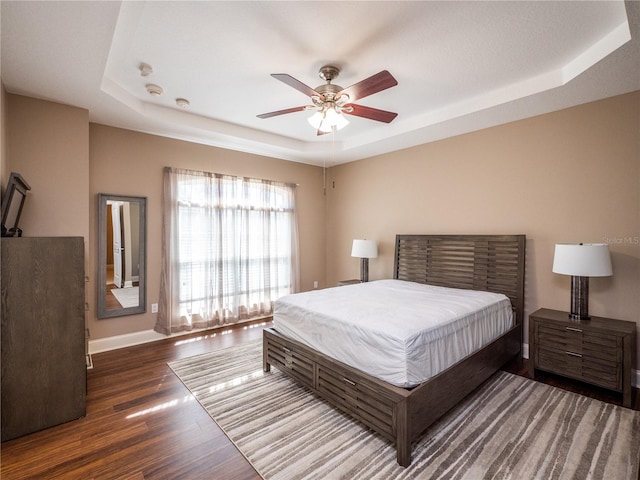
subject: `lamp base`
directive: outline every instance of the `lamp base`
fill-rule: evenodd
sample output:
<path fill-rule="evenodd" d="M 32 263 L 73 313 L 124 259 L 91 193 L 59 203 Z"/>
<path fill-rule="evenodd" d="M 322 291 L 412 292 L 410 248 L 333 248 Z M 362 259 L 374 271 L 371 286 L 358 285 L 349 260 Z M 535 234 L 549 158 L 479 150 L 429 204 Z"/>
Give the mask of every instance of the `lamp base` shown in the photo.
<path fill-rule="evenodd" d="M 367 258 L 361 258 L 361 265 L 360 272 L 361 282 L 368 282 L 368 267 L 369 259 Z"/>
<path fill-rule="evenodd" d="M 569 317 L 574 320 L 586 320 L 590 319 L 588 308 L 589 281 L 589 277 L 577 276 L 571 276 L 571 310 Z"/>

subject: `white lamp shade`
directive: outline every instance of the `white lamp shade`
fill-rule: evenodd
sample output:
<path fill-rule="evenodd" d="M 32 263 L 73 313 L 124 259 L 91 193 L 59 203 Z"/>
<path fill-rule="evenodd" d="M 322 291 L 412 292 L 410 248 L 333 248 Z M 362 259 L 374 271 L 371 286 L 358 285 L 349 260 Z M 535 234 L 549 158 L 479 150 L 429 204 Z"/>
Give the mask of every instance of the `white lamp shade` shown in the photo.
<path fill-rule="evenodd" d="M 603 277 L 612 275 L 612 266 L 608 244 L 556 244 L 552 271 L 555 273 L 575 276 L 590 277 Z"/>
<path fill-rule="evenodd" d="M 377 249 L 377 245 L 374 240 L 358 239 L 354 239 L 353 242 L 351 255 L 352 257 L 367 258 L 377 258 L 378 254 Z"/>

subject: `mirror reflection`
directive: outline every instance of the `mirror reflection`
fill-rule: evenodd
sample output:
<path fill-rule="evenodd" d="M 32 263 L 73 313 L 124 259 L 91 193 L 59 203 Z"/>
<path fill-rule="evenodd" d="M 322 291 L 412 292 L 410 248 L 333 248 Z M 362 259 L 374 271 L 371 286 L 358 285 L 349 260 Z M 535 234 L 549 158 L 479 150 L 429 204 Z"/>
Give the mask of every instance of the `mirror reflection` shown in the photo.
<path fill-rule="evenodd" d="M 145 229 L 146 199 L 142 197 L 130 197 L 117 195 L 99 194 L 99 237 L 98 318 L 108 318 L 145 312 Z"/>

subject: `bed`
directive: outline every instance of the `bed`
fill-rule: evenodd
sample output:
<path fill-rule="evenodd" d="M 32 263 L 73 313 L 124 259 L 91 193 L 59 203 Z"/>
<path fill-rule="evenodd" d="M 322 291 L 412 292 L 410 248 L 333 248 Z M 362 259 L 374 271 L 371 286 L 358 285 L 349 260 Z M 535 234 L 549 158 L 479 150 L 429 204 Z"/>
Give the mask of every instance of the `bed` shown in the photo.
<path fill-rule="evenodd" d="M 420 289 L 422 285 L 495 293 L 508 299 L 511 316 L 508 325 L 500 327 L 500 331 L 491 335 L 488 343 L 461 359 L 435 369 L 425 378 L 387 378 L 349 359 L 342 361 L 336 359 L 337 354 L 322 353 L 310 339 L 299 337 L 293 330 L 289 331 L 284 321 L 279 323 L 275 314 L 273 328 L 265 329 L 263 336 L 263 368 L 267 373 L 273 365 L 335 406 L 396 444 L 398 464 L 409 467 L 411 460 L 411 444 L 435 421 L 481 384 L 506 363 L 521 354 L 523 320 L 525 235 L 396 235 L 393 280 L 419 285 L 411 288 Z M 379 342 L 379 352 L 368 345 L 367 364 L 384 364 L 389 346 Z M 409 315 L 400 304 L 394 310 L 398 315 L 390 323 L 411 323 L 402 316 Z M 347 295 L 350 285 L 328 290 L 325 294 Z M 295 309 L 288 312 L 294 316 L 316 316 L 320 320 L 322 311 L 300 313 Z M 355 351 L 363 340 L 355 339 L 353 345 Z M 390 334 L 385 331 L 378 339 Z"/>

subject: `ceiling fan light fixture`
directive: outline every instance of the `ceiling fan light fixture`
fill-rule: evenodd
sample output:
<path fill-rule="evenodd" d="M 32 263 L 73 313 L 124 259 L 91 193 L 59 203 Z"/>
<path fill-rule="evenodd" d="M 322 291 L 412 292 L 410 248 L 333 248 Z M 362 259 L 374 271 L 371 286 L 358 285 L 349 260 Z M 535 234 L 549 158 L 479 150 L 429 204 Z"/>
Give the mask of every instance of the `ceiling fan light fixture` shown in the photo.
<path fill-rule="evenodd" d="M 315 129 L 325 133 L 330 133 L 334 127 L 339 130 L 348 125 L 348 121 L 334 106 L 320 111 L 316 111 L 308 120 L 309 124 Z"/>

